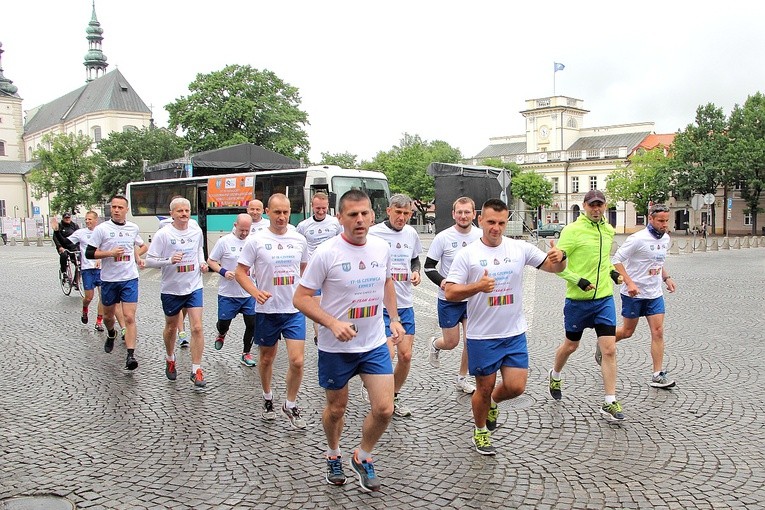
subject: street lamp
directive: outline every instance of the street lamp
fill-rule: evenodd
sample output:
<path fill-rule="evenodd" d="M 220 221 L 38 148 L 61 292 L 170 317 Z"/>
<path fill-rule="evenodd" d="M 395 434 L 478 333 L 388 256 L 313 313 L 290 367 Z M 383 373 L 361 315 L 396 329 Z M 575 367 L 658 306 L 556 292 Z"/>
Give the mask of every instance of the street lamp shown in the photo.
<path fill-rule="evenodd" d="M 19 206 L 15 205 L 14 206 L 14 216 L 15 218 L 19 217 L 17 216 L 17 212 L 19 208 Z"/>

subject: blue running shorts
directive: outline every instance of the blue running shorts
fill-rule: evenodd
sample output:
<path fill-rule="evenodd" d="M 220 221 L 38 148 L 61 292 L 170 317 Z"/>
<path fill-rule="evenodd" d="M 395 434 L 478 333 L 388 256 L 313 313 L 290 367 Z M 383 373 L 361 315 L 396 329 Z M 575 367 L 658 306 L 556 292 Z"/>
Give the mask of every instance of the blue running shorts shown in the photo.
<path fill-rule="evenodd" d="M 102 281 L 101 288 L 101 300 L 104 306 L 111 306 L 120 302 L 133 303 L 137 303 L 138 299 L 138 278 L 125 281 L 113 282 Z"/>
<path fill-rule="evenodd" d="M 565 331 L 574 332 L 580 332 L 587 328 L 593 328 L 598 325 L 616 326 L 616 314 L 613 296 L 592 300 L 573 300 L 566 298 L 564 306 L 564 317 Z"/>
<path fill-rule="evenodd" d="M 305 340 L 306 332 L 306 320 L 304 315 L 300 312 L 293 313 L 256 313 L 256 334 L 254 338 L 254 343 L 259 346 L 270 347 L 275 345 L 280 338 L 295 340 Z"/>
<path fill-rule="evenodd" d="M 515 336 L 496 339 L 475 339 L 467 338 L 467 346 L 469 370 L 470 375 L 477 376 L 486 376 L 496 373 L 503 366 L 525 369 L 529 368 L 529 360 L 526 334 L 523 333 Z"/>
<path fill-rule="evenodd" d="M 161 301 L 164 314 L 169 317 L 175 316 L 185 308 L 195 308 L 203 306 L 203 289 L 196 289 L 189 294 L 183 295 L 161 294 Z"/>
<path fill-rule="evenodd" d="M 252 296 L 242 297 L 231 297 L 218 295 L 218 320 L 232 320 L 240 313 L 244 315 L 255 315 L 256 311 L 256 301 Z"/>
<path fill-rule="evenodd" d="M 81 275 L 83 287 L 86 291 L 92 290 L 96 287 L 100 287 L 102 282 L 101 283 L 100 274 L 101 270 L 97 268 L 92 269 L 85 269 L 81 271 Z"/>
<path fill-rule="evenodd" d="M 622 310 L 621 315 L 626 318 L 635 318 L 651 316 L 665 313 L 665 306 L 663 296 L 651 299 L 635 298 L 621 294 L 622 302 Z"/>
<path fill-rule="evenodd" d="M 413 308 L 399 308 L 397 311 L 406 335 L 414 335 L 415 331 L 414 312 Z M 385 333 L 387 338 L 391 338 L 390 319 L 386 308 L 383 311 L 383 316 L 385 327 Z"/>
<path fill-rule="evenodd" d="M 437 307 L 438 311 L 438 315 L 439 327 L 443 329 L 450 329 L 456 326 L 465 319 L 467 319 L 467 302 L 451 302 L 446 300 L 438 299 L 438 303 Z"/>
<path fill-rule="evenodd" d="M 360 374 L 383 375 L 393 375 L 393 368 L 389 350 L 386 343 L 370 351 L 358 353 L 337 353 L 318 350 L 318 376 L 320 386 L 327 390 L 339 390 L 345 387 L 353 376 Z"/>

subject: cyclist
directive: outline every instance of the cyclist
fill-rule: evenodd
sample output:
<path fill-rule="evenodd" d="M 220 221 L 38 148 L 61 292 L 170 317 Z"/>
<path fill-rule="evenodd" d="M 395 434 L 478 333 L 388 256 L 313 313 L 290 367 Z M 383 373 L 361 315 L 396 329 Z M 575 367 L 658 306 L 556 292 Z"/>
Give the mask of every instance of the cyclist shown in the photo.
<path fill-rule="evenodd" d="M 60 224 L 54 216 L 51 222 L 51 226 L 54 231 L 53 237 L 53 241 L 56 249 L 59 254 L 61 275 L 64 282 L 67 280 L 66 272 L 67 258 L 69 257 L 72 262 L 76 263 L 75 255 L 66 251 L 76 251 L 76 248 L 67 238 L 79 229 L 78 225 L 72 221 L 71 213 L 65 212 L 62 216 L 62 220 Z"/>

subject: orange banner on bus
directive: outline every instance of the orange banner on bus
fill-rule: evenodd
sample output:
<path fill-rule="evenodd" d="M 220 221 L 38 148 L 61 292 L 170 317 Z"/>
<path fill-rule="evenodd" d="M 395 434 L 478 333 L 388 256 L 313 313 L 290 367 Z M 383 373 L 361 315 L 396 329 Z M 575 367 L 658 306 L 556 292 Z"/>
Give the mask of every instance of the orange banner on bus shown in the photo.
<path fill-rule="evenodd" d="M 208 179 L 207 196 L 207 208 L 234 208 L 245 207 L 253 197 L 254 180 L 254 176 L 250 175 L 238 175 L 236 176 L 226 176 L 212 177 Z"/>

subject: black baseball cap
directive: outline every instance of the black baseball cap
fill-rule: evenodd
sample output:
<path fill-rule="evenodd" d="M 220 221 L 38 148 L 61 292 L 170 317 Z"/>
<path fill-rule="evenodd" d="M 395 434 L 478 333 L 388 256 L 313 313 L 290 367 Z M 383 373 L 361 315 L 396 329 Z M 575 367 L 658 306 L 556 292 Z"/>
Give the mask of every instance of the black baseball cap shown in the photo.
<path fill-rule="evenodd" d="M 594 202 L 601 202 L 606 203 L 606 199 L 603 193 L 599 190 L 591 190 L 586 193 L 584 198 L 584 202 L 590 205 Z"/>
<path fill-rule="evenodd" d="M 61 216 L 64 218 L 71 218 L 71 213 L 67 212 L 66 212 Z"/>

